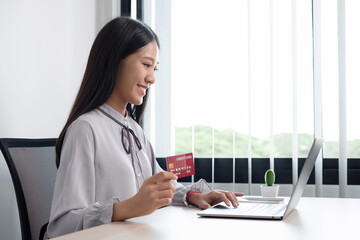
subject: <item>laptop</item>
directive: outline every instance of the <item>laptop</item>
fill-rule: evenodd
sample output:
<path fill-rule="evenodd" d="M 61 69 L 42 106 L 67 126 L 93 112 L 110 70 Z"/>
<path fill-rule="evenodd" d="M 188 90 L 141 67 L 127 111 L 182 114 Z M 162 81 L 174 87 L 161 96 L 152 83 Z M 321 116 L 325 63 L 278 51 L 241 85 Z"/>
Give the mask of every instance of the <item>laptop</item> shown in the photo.
<path fill-rule="evenodd" d="M 288 216 L 296 207 L 304 191 L 304 189 L 307 183 L 323 144 L 323 139 L 315 138 L 307 158 L 304 164 L 300 174 L 297 182 L 289 200 L 288 203 L 276 203 L 269 201 L 269 203 L 260 203 L 255 201 L 253 202 L 249 201 L 247 202 L 239 201 L 239 205 L 237 208 L 229 207 L 223 202 L 215 205 L 211 208 L 198 212 L 197 215 L 203 217 L 213 217 L 236 218 L 263 219 L 274 219 L 281 220 Z"/>

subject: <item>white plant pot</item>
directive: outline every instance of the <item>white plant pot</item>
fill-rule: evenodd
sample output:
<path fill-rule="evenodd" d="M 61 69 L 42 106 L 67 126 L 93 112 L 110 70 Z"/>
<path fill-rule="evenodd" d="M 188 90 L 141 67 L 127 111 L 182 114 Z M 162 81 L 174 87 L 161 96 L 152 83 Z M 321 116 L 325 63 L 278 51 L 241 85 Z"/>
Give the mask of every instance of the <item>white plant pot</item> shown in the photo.
<path fill-rule="evenodd" d="M 276 197 L 278 196 L 279 186 L 279 185 L 268 186 L 266 185 L 262 185 L 260 186 L 261 190 L 261 193 L 263 197 Z"/>

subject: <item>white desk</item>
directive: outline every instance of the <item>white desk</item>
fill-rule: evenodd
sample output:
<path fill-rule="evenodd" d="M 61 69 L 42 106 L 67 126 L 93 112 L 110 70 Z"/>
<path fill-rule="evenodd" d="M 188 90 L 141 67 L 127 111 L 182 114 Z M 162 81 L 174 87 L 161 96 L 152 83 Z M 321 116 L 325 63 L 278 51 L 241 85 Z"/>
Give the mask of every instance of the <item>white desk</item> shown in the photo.
<path fill-rule="evenodd" d="M 355 239 L 360 240 L 360 199 L 318 198 L 302 198 L 297 207 L 287 218 L 281 221 L 277 220 L 252 220 L 236 219 L 214 218 L 201 218 L 196 215 L 199 209 L 192 207 L 171 206 L 160 209 L 147 216 L 132 219 L 122 222 L 116 222 L 104 225 L 55 238 L 57 240 L 66 240 L 73 239 L 80 240 L 103 239 L 110 240 L 129 239 L 162 240 L 213 239 L 219 240 L 226 239 L 258 239 L 265 240 L 269 239 L 284 240 L 302 240 L 323 239 L 328 240 L 335 239 L 340 240 Z"/>

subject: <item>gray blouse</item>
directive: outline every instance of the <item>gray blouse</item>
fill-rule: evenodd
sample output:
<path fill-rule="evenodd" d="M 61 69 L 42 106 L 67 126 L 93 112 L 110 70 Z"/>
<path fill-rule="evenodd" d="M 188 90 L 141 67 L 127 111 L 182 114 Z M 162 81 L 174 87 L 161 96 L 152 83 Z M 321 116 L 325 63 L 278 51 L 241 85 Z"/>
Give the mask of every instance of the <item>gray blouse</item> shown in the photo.
<path fill-rule="evenodd" d="M 105 103 L 98 109 L 93 110 L 81 116 L 71 124 L 66 133 L 61 152 L 61 163 L 58 170 L 56 180 L 49 224 L 47 230 L 50 238 L 65 234 L 111 222 L 113 207 L 114 203 L 131 198 L 137 193 L 145 179 L 159 172 L 163 171 L 157 163 L 153 149 L 140 126 L 128 115 L 125 117 Z M 171 181 L 176 190 L 172 204 L 189 206 L 186 200 L 186 196 L 189 191 L 198 191 L 202 193 L 207 193 L 211 191 L 210 186 L 202 179 L 197 182 L 185 187 L 176 181 Z"/>

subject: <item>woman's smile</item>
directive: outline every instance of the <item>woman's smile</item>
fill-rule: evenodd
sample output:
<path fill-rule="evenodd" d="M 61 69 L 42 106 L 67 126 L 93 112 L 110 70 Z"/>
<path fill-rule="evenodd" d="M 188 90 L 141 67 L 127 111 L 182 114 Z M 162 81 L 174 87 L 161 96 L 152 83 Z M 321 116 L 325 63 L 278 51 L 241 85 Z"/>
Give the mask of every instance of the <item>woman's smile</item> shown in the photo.
<path fill-rule="evenodd" d="M 146 91 L 148 87 L 147 87 L 143 85 L 137 84 L 137 86 L 142 95 L 145 96 L 146 95 Z"/>

